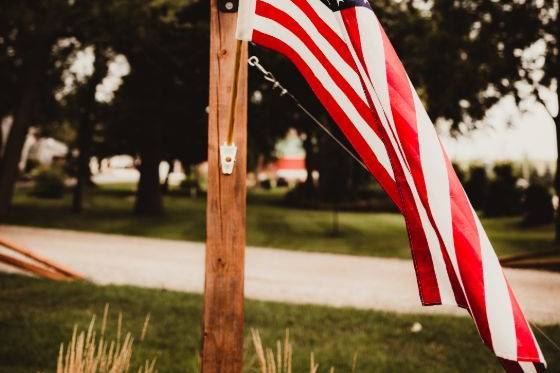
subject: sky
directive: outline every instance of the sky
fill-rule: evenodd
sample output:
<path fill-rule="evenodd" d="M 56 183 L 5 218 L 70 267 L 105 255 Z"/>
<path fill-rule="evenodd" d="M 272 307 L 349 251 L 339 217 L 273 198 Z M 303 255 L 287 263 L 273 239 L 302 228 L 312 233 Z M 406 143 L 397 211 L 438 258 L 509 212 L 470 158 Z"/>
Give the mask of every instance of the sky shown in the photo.
<path fill-rule="evenodd" d="M 482 161 L 519 160 L 548 161 L 555 160 L 557 156 L 554 122 L 545 109 L 539 104 L 528 104 L 526 111 L 522 113 L 516 108 L 513 99 L 504 99 L 489 111 L 485 120 L 481 123 L 480 128 L 455 139 L 451 138 L 445 128 L 440 130 L 440 137 L 450 156 L 453 160 L 468 161 L 478 160 Z M 557 106 L 557 102 L 549 106 Z M 557 107 L 551 109 L 558 111 Z"/>

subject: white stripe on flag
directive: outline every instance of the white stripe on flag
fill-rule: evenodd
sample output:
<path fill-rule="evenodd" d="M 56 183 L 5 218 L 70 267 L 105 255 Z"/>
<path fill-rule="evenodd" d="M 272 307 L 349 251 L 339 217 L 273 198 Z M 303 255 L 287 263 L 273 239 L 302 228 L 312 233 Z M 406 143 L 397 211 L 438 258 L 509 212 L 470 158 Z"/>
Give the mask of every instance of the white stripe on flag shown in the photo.
<path fill-rule="evenodd" d="M 481 256 L 483 271 L 484 291 L 486 307 L 486 311 L 494 353 L 498 356 L 513 361 L 517 360 L 517 340 L 512 305 L 507 284 L 502 270 L 497 257 L 485 232 L 478 218 L 472 209 L 480 238 Z"/>
<path fill-rule="evenodd" d="M 385 50 L 381 32 L 381 26 L 376 16 L 371 10 L 361 7 L 356 7 L 356 15 L 361 41 L 366 72 L 372 85 L 375 87 L 379 99 L 389 122 L 396 134 L 396 129 L 391 108 L 385 60 Z"/>
<path fill-rule="evenodd" d="M 410 85 L 414 100 L 416 116 L 419 149 L 423 175 L 425 180 L 429 207 L 438 230 L 446 247 L 440 250 L 447 250 L 456 272 L 458 269 L 453 240 L 453 232 L 451 212 L 451 206 L 449 190 L 450 190 L 446 161 L 442 153 L 442 149 L 438 140 L 434 127 L 425 110 L 413 86 Z M 443 304 L 456 304 L 456 302 L 451 283 L 444 281 L 440 284 L 440 292 Z M 436 274 L 443 272 L 447 273 L 446 266 L 442 256 L 437 256 L 436 260 L 434 263 Z"/>
<path fill-rule="evenodd" d="M 534 363 L 528 362 L 519 362 L 519 364 L 524 373 L 538 373 L 536 367 L 535 369 Z"/>

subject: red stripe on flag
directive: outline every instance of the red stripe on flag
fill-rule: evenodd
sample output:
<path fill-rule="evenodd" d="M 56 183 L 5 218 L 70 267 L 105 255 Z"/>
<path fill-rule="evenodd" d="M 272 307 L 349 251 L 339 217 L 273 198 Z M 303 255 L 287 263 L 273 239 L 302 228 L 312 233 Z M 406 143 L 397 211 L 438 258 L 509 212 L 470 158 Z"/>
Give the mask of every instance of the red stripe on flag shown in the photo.
<path fill-rule="evenodd" d="M 518 302 L 509 284 L 508 285 L 508 289 L 514 318 L 517 341 L 517 350 L 518 360 L 523 361 L 540 362 L 540 357 L 533 334 L 525 318 L 524 317 Z"/>
<path fill-rule="evenodd" d="M 466 296 L 468 300 L 469 309 L 474 319 L 480 334 L 484 342 L 492 349 L 492 341 L 486 313 L 485 287 L 483 273 L 483 266 L 481 258 L 481 251 L 479 234 L 476 225 L 475 219 L 472 214 L 472 208 L 460 183 L 457 177 L 454 173 L 449 173 L 451 212 L 453 224 L 453 236 L 455 245 L 455 249 L 459 270 Z"/>
<path fill-rule="evenodd" d="M 420 160 L 420 151 L 418 138 L 417 119 L 413 95 L 411 91 L 407 74 L 402 64 L 384 30 L 380 27 L 380 31 L 384 45 L 385 55 L 385 61 L 387 80 L 392 113 L 399 140 L 398 142 L 402 147 L 408 163 Z M 411 172 L 419 193 L 423 200 L 427 201 L 427 193 L 425 181 L 421 167 L 411 167 Z"/>

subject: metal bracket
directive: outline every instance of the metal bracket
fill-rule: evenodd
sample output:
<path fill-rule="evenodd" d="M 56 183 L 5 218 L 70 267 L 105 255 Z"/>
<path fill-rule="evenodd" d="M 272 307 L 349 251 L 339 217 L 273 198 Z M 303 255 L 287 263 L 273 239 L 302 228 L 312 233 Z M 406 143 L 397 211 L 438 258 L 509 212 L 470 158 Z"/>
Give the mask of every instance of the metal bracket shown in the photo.
<path fill-rule="evenodd" d="M 239 0 L 218 0 L 218 9 L 220 12 L 229 13 L 234 13 L 238 12 Z"/>
<path fill-rule="evenodd" d="M 220 160 L 222 172 L 225 175 L 232 175 L 236 159 L 237 149 L 236 144 L 231 144 L 223 143 L 220 147 Z"/>

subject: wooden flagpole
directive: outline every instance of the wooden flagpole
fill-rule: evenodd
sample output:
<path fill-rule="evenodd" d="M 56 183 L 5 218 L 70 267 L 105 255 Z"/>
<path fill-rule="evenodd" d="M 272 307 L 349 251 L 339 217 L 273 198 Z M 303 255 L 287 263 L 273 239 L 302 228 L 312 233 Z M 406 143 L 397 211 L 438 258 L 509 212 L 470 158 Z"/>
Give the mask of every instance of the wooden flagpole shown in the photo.
<path fill-rule="evenodd" d="M 202 337 L 201 368 L 203 373 L 228 372 L 241 373 L 243 368 L 244 289 L 245 225 L 246 197 L 246 134 L 247 112 L 247 43 L 236 44 L 235 34 L 237 14 L 218 11 L 218 1 L 223 1 L 226 9 L 234 5 L 234 1 L 210 0 L 210 7 L 210 65 L 208 147 L 207 229 L 203 326 Z M 220 165 L 220 146 L 227 142 L 231 126 L 232 143 L 237 146 L 237 154 L 233 171 L 230 175 L 223 174 Z M 234 116 L 230 115 L 230 108 L 234 102 Z M 237 96 L 232 99 L 234 86 L 237 88 Z M 234 126 L 229 125 L 230 118 L 235 118 Z M 235 45 L 239 47 L 237 54 Z"/>

